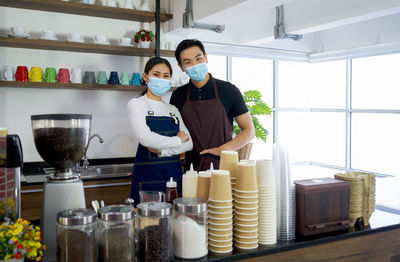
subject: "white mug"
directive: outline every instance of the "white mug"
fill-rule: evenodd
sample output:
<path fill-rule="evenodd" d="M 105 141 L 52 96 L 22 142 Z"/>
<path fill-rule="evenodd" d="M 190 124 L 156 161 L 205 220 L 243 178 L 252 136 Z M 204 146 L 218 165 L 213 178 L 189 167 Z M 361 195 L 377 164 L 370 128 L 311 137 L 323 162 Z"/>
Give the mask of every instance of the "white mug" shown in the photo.
<path fill-rule="evenodd" d="M 2 72 L 2 76 L 3 80 L 12 81 L 14 80 L 14 73 L 12 67 L 8 65 L 4 65 L 3 68 Z"/>
<path fill-rule="evenodd" d="M 105 4 L 109 7 L 117 7 L 116 0 L 107 0 L 107 4 Z"/>
<path fill-rule="evenodd" d="M 15 27 L 11 27 L 11 32 L 16 35 L 23 35 L 24 33 L 24 28 L 22 27 L 19 26 Z"/>
<path fill-rule="evenodd" d="M 74 83 L 82 83 L 82 69 L 76 68 L 72 68 L 71 75 L 71 82 Z"/>
<path fill-rule="evenodd" d="M 42 38 L 47 39 L 53 39 L 55 38 L 54 33 L 53 31 L 47 30 L 43 30 L 42 33 Z"/>
<path fill-rule="evenodd" d="M 80 41 L 80 34 L 78 33 L 69 33 L 68 35 L 68 39 L 71 41 Z"/>
<path fill-rule="evenodd" d="M 120 43 L 123 45 L 130 45 L 131 41 L 131 38 L 126 37 L 122 37 L 121 39 L 120 37 Z"/>
<path fill-rule="evenodd" d="M 99 43 L 105 43 L 107 39 L 106 36 L 102 35 L 96 35 L 95 37 L 95 41 Z"/>

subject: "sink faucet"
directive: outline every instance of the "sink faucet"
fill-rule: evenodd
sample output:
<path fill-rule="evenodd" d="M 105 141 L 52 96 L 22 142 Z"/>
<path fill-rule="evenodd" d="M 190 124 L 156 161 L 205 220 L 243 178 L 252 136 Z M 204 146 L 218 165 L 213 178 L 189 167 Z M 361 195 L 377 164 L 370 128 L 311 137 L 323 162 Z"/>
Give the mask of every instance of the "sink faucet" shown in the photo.
<path fill-rule="evenodd" d="M 104 141 L 104 139 L 98 134 L 92 134 L 94 135 L 90 136 L 87 147 L 86 147 L 84 156 L 83 157 L 83 169 L 87 169 L 87 168 L 89 164 L 87 156 L 87 151 L 89 147 L 89 145 L 92 139 L 96 137 L 97 137 L 100 143 L 103 143 Z"/>

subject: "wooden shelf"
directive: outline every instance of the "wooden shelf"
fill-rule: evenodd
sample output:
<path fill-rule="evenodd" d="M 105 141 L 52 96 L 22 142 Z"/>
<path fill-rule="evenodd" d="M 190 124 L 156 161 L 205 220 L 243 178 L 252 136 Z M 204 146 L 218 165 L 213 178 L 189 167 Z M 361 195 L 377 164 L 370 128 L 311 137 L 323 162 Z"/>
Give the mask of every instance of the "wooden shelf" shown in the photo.
<path fill-rule="evenodd" d="M 139 48 L 127 46 L 103 45 L 87 43 L 70 42 L 54 41 L 50 40 L 34 39 L 21 39 L 5 37 L 0 37 L 0 46 L 18 48 L 38 49 L 45 50 L 54 50 L 76 52 L 96 53 L 103 54 L 108 54 L 129 56 L 150 57 L 155 55 L 155 49 L 149 48 Z M 159 55 L 166 57 L 174 57 L 174 51 L 168 50 L 161 50 Z"/>
<path fill-rule="evenodd" d="M 12 81 L 8 81 L 0 80 L 0 87 L 19 88 L 24 88 L 57 89 L 68 89 L 91 90 L 100 90 L 123 91 L 136 91 L 141 92 L 146 90 L 146 86 L 121 85 L 96 84 L 87 84 L 65 83 L 58 83 L 38 82 L 34 82 Z M 177 90 L 177 87 L 171 87 L 171 91 Z"/>
<path fill-rule="evenodd" d="M 35 10 L 72 14 L 106 18 L 142 22 L 151 22 L 155 21 L 155 12 L 135 10 L 120 8 L 103 6 L 61 1 L 61 0 L 0 0 L 0 6 L 12 7 L 17 8 Z M 173 16 L 170 14 L 160 13 L 160 21 L 163 22 L 170 20 Z"/>

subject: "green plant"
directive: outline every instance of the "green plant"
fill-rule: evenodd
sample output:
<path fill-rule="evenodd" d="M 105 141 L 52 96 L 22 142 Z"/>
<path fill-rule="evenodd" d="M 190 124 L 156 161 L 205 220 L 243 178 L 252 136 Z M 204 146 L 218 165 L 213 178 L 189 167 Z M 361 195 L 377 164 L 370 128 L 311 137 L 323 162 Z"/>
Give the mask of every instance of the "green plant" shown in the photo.
<path fill-rule="evenodd" d="M 137 43 L 140 41 L 138 40 L 145 41 L 149 41 L 153 42 L 154 40 L 154 35 L 152 31 L 150 30 L 144 30 L 144 29 L 137 32 L 134 37 L 134 42 Z"/>
<path fill-rule="evenodd" d="M 261 99 L 262 95 L 260 91 L 256 90 L 249 90 L 244 93 L 243 98 L 250 113 L 255 130 L 255 137 L 265 142 L 267 138 L 268 132 L 260 123 L 258 116 L 264 116 L 271 115 L 272 111 L 270 107 Z M 236 136 L 242 131 L 235 121 L 233 125 L 233 131 Z"/>

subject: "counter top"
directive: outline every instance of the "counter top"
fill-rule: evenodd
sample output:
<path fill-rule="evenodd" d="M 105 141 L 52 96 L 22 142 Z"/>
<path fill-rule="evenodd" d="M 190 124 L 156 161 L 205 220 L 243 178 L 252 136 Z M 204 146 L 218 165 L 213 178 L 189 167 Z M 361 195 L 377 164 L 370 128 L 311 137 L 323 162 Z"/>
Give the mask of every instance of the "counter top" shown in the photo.
<path fill-rule="evenodd" d="M 235 261 L 253 258 L 286 251 L 307 247 L 318 245 L 322 244 L 361 236 L 395 229 L 400 229 L 400 214 L 391 213 L 381 210 L 376 210 L 372 215 L 370 219 L 370 224 L 367 228 L 361 229 L 351 228 L 347 230 L 343 231 L 305 238 L 301 237 L 297 237 L 294 241 L 286 242 L 279 242 L 275 245 L 261 246 L 257 249 L 250 251 L 244 251 L 234 250 L 232 254 L 221 255 L 217 255 L 210 253 L 207 257 L 196 260 L 190 260 L 195 262 L 206 261 Z M 175 261 L 187 261 L 180 259 L 175 259 Z"/>

